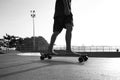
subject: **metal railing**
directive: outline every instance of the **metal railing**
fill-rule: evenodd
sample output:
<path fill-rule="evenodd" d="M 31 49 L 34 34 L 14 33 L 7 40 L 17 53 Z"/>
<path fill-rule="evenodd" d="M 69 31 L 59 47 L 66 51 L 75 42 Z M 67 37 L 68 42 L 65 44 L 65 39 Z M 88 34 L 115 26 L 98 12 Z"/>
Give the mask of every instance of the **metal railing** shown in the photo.
<path fill-rule="evenodd" d="M 119 52 L 120 48 L 119 46 L 72 46 L 72 50 L 74 51 L 81 52 Z M 58 45 L 60 46 L 56 45 L 55 44 L 54 49 L 59 50 L 65 50 L 67 48 L 64 46 Z"/>

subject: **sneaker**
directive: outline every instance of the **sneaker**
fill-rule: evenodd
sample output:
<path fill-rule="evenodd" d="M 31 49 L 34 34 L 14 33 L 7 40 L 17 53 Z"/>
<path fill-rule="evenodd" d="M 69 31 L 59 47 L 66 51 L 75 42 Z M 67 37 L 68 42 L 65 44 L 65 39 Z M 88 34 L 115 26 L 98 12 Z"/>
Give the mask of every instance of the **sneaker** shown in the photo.
<path fill-rule="evenodd" d="M 66 54 L 74 54 L 76 53 L 70 50 L 66 50 Z"/>
<path fill-rule="evenodd" d="M 52 51 L 48 51 L 48 54 L 51 55 L 57 55 L 59 53 L 56 53 L 53 49 Z"/>

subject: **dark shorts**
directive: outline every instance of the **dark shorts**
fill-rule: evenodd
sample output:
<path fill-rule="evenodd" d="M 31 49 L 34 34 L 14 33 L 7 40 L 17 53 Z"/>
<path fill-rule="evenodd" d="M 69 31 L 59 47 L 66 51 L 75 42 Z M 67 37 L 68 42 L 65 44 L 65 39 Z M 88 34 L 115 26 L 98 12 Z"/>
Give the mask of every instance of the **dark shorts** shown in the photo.
<path fill-rule="evenodd" d="M 64 29 L 62 28 L 66 28 L 66 24 L 69 24 L 73 26 L 73 16 L 71 15 L 67 15 L 69 16 L 60 16 L 54 17 L 54 23 L 53 28 L 53 32 L 60 32 Z"/>

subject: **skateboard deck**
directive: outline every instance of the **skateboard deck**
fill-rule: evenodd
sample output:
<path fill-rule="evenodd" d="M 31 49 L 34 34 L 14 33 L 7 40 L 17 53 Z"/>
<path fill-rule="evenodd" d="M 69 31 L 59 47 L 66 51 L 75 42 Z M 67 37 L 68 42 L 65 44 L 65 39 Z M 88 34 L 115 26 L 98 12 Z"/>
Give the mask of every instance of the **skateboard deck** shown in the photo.
<path fill-rule="evenodd" d="M 53 51 L 57 54 L 49 54 L 49 52 L 45 50 L 41 51 L 40 50 L 41 57 L 40 55 L 40 60 L 43 60 L 47 58 L 50 59 L 52 59 L 53 56 L 62 56 L 75 57 L 79 57 L 78 60 L 80 63 L 83 62 L 87 61 L 88 59 L 88 55 L 86 54 L 81 54 L 77 52 L 69 53 L 64 50 L 55 50 Z"/>

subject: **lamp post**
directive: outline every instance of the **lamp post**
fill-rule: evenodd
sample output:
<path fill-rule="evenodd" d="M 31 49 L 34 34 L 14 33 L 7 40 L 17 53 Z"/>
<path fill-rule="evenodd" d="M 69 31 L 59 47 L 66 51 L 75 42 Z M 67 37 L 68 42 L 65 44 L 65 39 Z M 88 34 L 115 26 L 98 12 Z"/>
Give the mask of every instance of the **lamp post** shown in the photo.
<path fill-rule="evenodd" d="M 31 16 L 33 19 L 33 51 L 35 51 L 35 24 L 34 19 L 36 15 L 35 12 L 35 10 L 31 10 L 30 13 L 31 11 Z"/>

